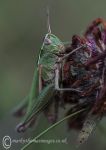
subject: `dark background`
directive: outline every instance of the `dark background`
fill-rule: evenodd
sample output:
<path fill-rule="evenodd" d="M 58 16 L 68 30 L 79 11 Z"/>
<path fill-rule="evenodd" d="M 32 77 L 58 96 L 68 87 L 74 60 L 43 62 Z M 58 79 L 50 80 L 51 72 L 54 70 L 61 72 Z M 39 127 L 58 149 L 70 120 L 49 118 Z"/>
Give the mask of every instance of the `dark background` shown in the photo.
<path fill-rule="evenodd" d="M 15 125 L 21 120 L 13 118 L 11 114 L 12 110 L 21 100 L 29 91 L 33 75 L 35 59 L 37 50 L 39 50 L 44 36 L 47 31 L 46 24 L 46 8 L 48 4 L 50 8 L 50 15 L 52 31 L 55 34 L 63 41 L 71 41 L 72 34 L 77 34 L 81 35 L 86 28 L 92 20 L 98 17 L 102 17 L 106 19 L 106 1 L 104 0 L 101 1 L 97 0 L 53 0 L 49 1 L 43 0 L 0 0 L 0 150 L 3 149 L 2 144 L 2 140 L 3 136 L 8 135 L 13 139 L 18 139 L 21 137 L 25 138 L 30 137 L 34 137 L 44 129 L 46 129 L 49 125 L 44 117 L 41 118 L 36 130 L 33 129 L 24 134 L 18 134 L 15 130 Z M 48 139 L 68 139 L 68 144 L 34 144 L 29 148 L 30 150 L 35 149 L 44 150 L 48 149 L 52 150 L 56 149 L 61 150 L 75 150 L 76 146 L 75 141 L 77 137 L 77 133 L 71 131 L 67 131 L 66 123 L 63 123 L 48 133 L 41 138 Z M 96 130 L 94 134 L 89 138 L 88 142 L 79 148 L 79 150 L 87 150 L 91 149 L 102 150 L 106 150 L 106 142 L 105 138 L 106 136 L 105 132 L 106 128 L 106 119 L 104 118 L 101 124 L 103 128 L 102 131 L 98 128 Z M 11 150 L 19 150 L 23 145 L 19 143 L 12 145 Z"/>

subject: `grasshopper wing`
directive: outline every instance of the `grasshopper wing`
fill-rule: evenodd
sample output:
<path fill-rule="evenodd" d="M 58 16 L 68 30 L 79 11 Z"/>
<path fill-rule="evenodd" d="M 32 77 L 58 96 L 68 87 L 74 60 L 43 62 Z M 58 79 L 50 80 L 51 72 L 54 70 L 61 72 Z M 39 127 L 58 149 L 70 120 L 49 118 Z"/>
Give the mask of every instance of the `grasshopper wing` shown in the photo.
<path fill-rule="evenodd" d="M 33 107 L 28 112 L 25 117 L 23 122 L 17 126 L 17 131 L 20 132 L 24 131 L 29 127 L 31 122 L 33 119 L 34 118 L 36 118 L 39 113 L 41 113 L 48 104 L 53 96 L 53 95 L 55 91 L 54 86 L 53 84 L 50 84 L 44 88 L 39 95 L 36 100 L 36 102 L 34 99 L 35 103 L 34 102 Z"/>

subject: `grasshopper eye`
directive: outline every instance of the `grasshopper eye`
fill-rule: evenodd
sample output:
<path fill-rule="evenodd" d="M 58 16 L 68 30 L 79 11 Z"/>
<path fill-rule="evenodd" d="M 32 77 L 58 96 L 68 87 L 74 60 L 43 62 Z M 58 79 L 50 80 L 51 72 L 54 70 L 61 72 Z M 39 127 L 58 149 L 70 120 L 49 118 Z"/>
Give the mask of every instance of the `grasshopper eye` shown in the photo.
<path fill-rule="evenodd" d="M 53 42 L 47 37 L 45 37 L 44 39 L 44 43 L 45 45 L 49 45 Z"/>

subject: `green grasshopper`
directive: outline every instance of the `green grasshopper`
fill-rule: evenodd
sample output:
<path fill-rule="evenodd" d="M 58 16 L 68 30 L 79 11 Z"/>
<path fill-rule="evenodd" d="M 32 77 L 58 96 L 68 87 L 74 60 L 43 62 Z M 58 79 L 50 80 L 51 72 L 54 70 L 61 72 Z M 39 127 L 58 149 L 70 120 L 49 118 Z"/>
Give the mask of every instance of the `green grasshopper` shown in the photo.
<path fill-rule="evenodd" d="M 48 33 L 45 35 L 43 43 L 41 48 L 39 52 L 39 54 L 35 68 L 34 76 L 33 78 L 31 90 L 29 94 L 23 104 L 22 104 L 20 109 L 24 107 L 26 104 L 27 102 L 28 108 L 26 114 L 22 122 L 17 126 L 17 130 L 20 132 L 25 131 L 31 125 L 38 115 L 39 114 L 41 113 L 52 99 L 56 91 L 72 91 L 81 92 L 76 89 L 70 88 L 62 88 L 62 85 L 60 85 L 60 79 L 62 67 L 62 64 L 67 57 L 76 51 L 84 47 L 84 45 L 74 50 L 70 53 L 66 55 L 62 56 L 59 56 L 59 53 L 64 51 L 65 48 L 64 45 L 58 37 L 51 33 L 50 23 L 49 18 L 49 12 L 48 15 Z"/>

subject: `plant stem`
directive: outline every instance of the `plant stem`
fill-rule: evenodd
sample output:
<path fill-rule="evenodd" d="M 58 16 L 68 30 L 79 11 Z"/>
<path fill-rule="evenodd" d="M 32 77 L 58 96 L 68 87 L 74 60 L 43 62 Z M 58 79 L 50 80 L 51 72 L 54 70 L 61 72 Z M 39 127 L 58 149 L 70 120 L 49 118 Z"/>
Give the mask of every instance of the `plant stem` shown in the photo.
<path fill-rule="evenodd" d="M 33 143 L 34 143 L 35 139 L 36 140 L 45 134 L 50 130 L 54 128 L 55 127 L 69 118 L 74 116 L 84 111 L 86 109 L 82 109 L 78 111 L 65 117 L 59 121 L 55 123 L 48 128 L 42 132 L 32 140 L 22 148 L 20 149 L 23 150 L 24 150 L 28 147 Z"/>

